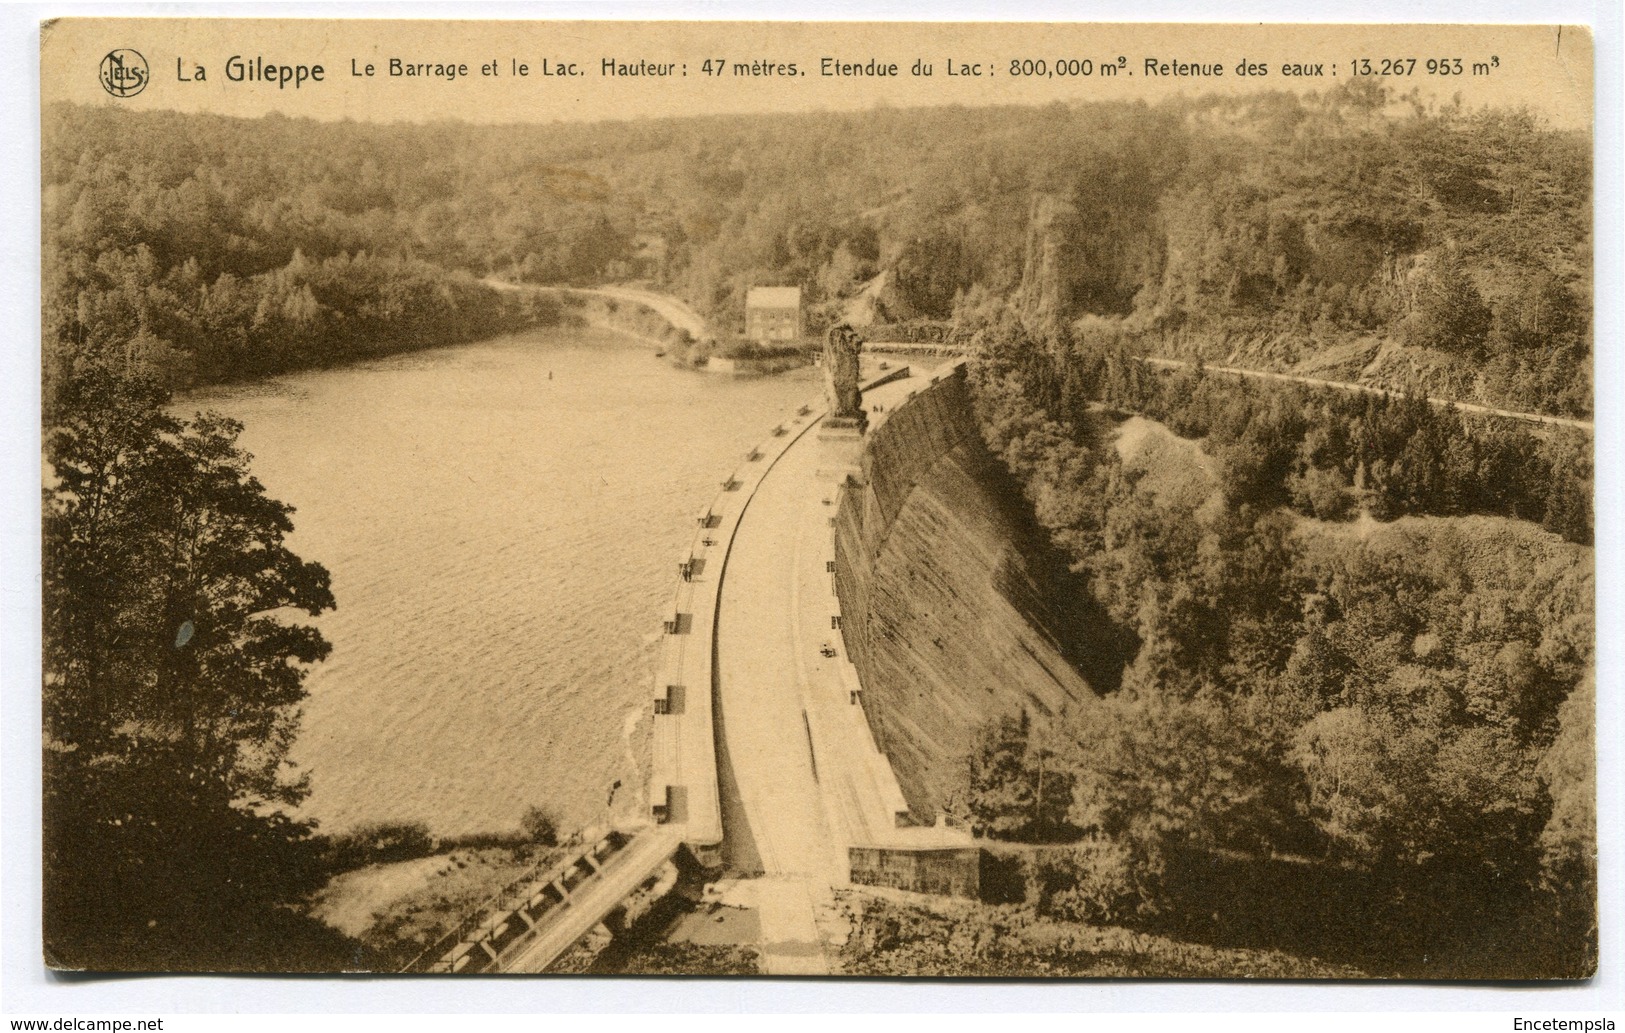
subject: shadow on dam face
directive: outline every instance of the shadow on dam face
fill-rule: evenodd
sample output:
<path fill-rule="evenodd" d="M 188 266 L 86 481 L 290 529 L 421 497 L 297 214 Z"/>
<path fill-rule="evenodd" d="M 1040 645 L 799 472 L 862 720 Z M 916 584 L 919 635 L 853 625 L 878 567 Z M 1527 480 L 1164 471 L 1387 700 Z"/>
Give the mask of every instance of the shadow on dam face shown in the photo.
<path fill-rule="evenodd" d="M 1000 511 L 1008 543 L 992 573 L 994 587 L 1024 619 L 1051 641 L 1062 659 L 1084 677 L 1096 695 L 1107 695 L 1119 690 L 1125 669 L 1141 647 L 1134 630 L 1118 625 L 1090 591 L 1087 577 L 1072 570 L 1067 559 L 1038 522 L 1015 477 L 979 442 L 965 446 L 959 461 L 971 479 L 984 487 Z"/>

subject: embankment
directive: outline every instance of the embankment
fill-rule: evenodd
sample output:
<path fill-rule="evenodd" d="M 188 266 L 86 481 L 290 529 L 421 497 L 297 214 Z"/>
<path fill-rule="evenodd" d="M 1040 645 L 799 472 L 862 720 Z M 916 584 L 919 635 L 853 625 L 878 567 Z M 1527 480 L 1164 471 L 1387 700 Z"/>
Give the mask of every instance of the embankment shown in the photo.
<path fill-rule="evenodd" d="M 553 290 L 567 306 L 566 311 L 578 316 L 591 325 L 606 327 L 643 340 L 662 351 L 685 348 L 693 338 L 687 330 L 675 324 L 668 316 L 640 298 L 620 296 L 588 289 L 554 288 Z"/>
<path fill-rule="evenodd" d="M 980 438 L 961 366 L 953 368 L 871 426 L 862 460 L 862 484 L 847 486 L 836 512 L 836 578 L 846 647 L 864 685 L 865 709 L 878 747 L 888 755 L 916 820 L 929 820 L 962 783 L 966 759 L 978 728 L 991 719 L 1024 710 L 1037 715 L 1052 714 L 1092 699 L 1091 687 L 1061 652 L 1054 631 L 1070 618 L 1058 602 L 1068 594 L 1063 567 L 1057 567 L 1030 521 L 1018 492 Z"/>

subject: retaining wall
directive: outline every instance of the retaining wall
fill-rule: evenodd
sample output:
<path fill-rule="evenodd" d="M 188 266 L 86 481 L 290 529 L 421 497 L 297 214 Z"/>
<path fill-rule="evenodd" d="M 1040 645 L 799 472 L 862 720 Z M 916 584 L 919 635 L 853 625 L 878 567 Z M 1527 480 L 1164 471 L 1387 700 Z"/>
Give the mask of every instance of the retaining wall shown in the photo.
<path fill-rule="evenodd" d="M 843 640 L 863 687 L 864 712 L 877 746 L 888 757 L 916 822 L 929 822 L 962 787 L 965 764 L 977 731 L 992 719 L 1021 711 L 1050 716 L 1094 697 L 1086 681 L 1063 657 L 1049 628 L 1057 625 L 1051 597 L 1029 562 L 1020 515 L 1024 506 L 1004 470 L 985 449 L 971 404 L 963 363 L 957 363 L 872 423 L 861 460 L 862 481 L 843 490 L 835 516 L 835 586 L 841 609 Z"/>

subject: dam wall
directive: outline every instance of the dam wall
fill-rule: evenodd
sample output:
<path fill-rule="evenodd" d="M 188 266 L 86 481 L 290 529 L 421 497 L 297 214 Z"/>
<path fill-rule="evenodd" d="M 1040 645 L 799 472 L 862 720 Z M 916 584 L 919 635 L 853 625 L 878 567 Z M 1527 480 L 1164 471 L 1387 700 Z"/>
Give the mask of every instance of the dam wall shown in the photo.
<path fill-rule="evenodd" d="M 1050 716 L 1092 700 L 1091 687 L 1063 655 L 1050 629 L 1059 626 L 1054 593 L 1032 558 L 1030 529 L 1023 524 L 1024 501 L 982 442 L 961 362 L 921 385 L 900 405 L 874 416 L 861 457 L 861 475 L 844 486 L 834 516 L 834 577 L 844 643 L 863 687 L 864 712 L 878 749 L 888 757 L 916 822 L 930 822 L 963 786 L 966 761 L 979 728 L 998 717 L 1020 713 Z"/>

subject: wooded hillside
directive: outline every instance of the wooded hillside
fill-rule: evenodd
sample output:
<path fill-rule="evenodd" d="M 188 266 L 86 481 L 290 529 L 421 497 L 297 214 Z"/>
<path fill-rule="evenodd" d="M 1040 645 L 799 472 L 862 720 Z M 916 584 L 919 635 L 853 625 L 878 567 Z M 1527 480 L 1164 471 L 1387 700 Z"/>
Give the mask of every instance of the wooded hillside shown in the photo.
<path fill-rule="evenodd" d="M 1116 323 L 1146 351 L 1316 373 L 1573 416 L 1590 413 L 1590 142 L 1583 134 L 1550 130 L 1522 111 L 1429 110 L 1370 81 L 1304 97 L 1284 93 L 1146 104 L 924 109 L 518 126 L 376 125 L 53 107 L 43 120 L 48 328 L 75 342 L 90 334 L 107 306 L 141 314 L 140 349 L 177 348 L 206 379 L 368 351 L 356 341 L 405 331 L 438 339 L 476 330 L 470 306 L 498 307 L 466 278 L 497 274 L 548 284 L 640 277 L 684 295 L 729 331 L 742 324 L 743 291 L 755 284 L 799 284 L 818 327 L 879 272 L 888 274 L 881 317 L 958 320 L 1012 300 L 1035 331 L 1092 317 Z M 323 314 L 363 308 L 370 323 L 332 327 Z"/>
<path fill-rule="evenodd" d="M 1596 965 L 1594 590 L 1588 439 L 1514 426 L 1476 425 L 1413 398 L 1382 399 L 1273 383 L 1256 387 L 1187 370 L 1163 376 L 1098 338 L 1032 339 L 1010 320 L 983 330 L 970 377 L 985 440 L 1021 484 L 1034 513 L 1081 579 L 1074 610 L 1101 614 L 1063 646 L 1091 658 L 1098 699 L 1064 714 L 1022 713 L 988 724 L 969 758 L 965 818 L 991 836 L 1065 844 L 1031 873 L 1029 898 L 1045 913 L 1090 922 L 1126 922 L 1231 945 L 1265 945 L 1356 965 L 1375 974 L 1460 978 L 1581 977 Z M 1118 425 L 1129 412 L 1139 434 L 1162 436 L 1153 460 L 1126 457 Z"/>

